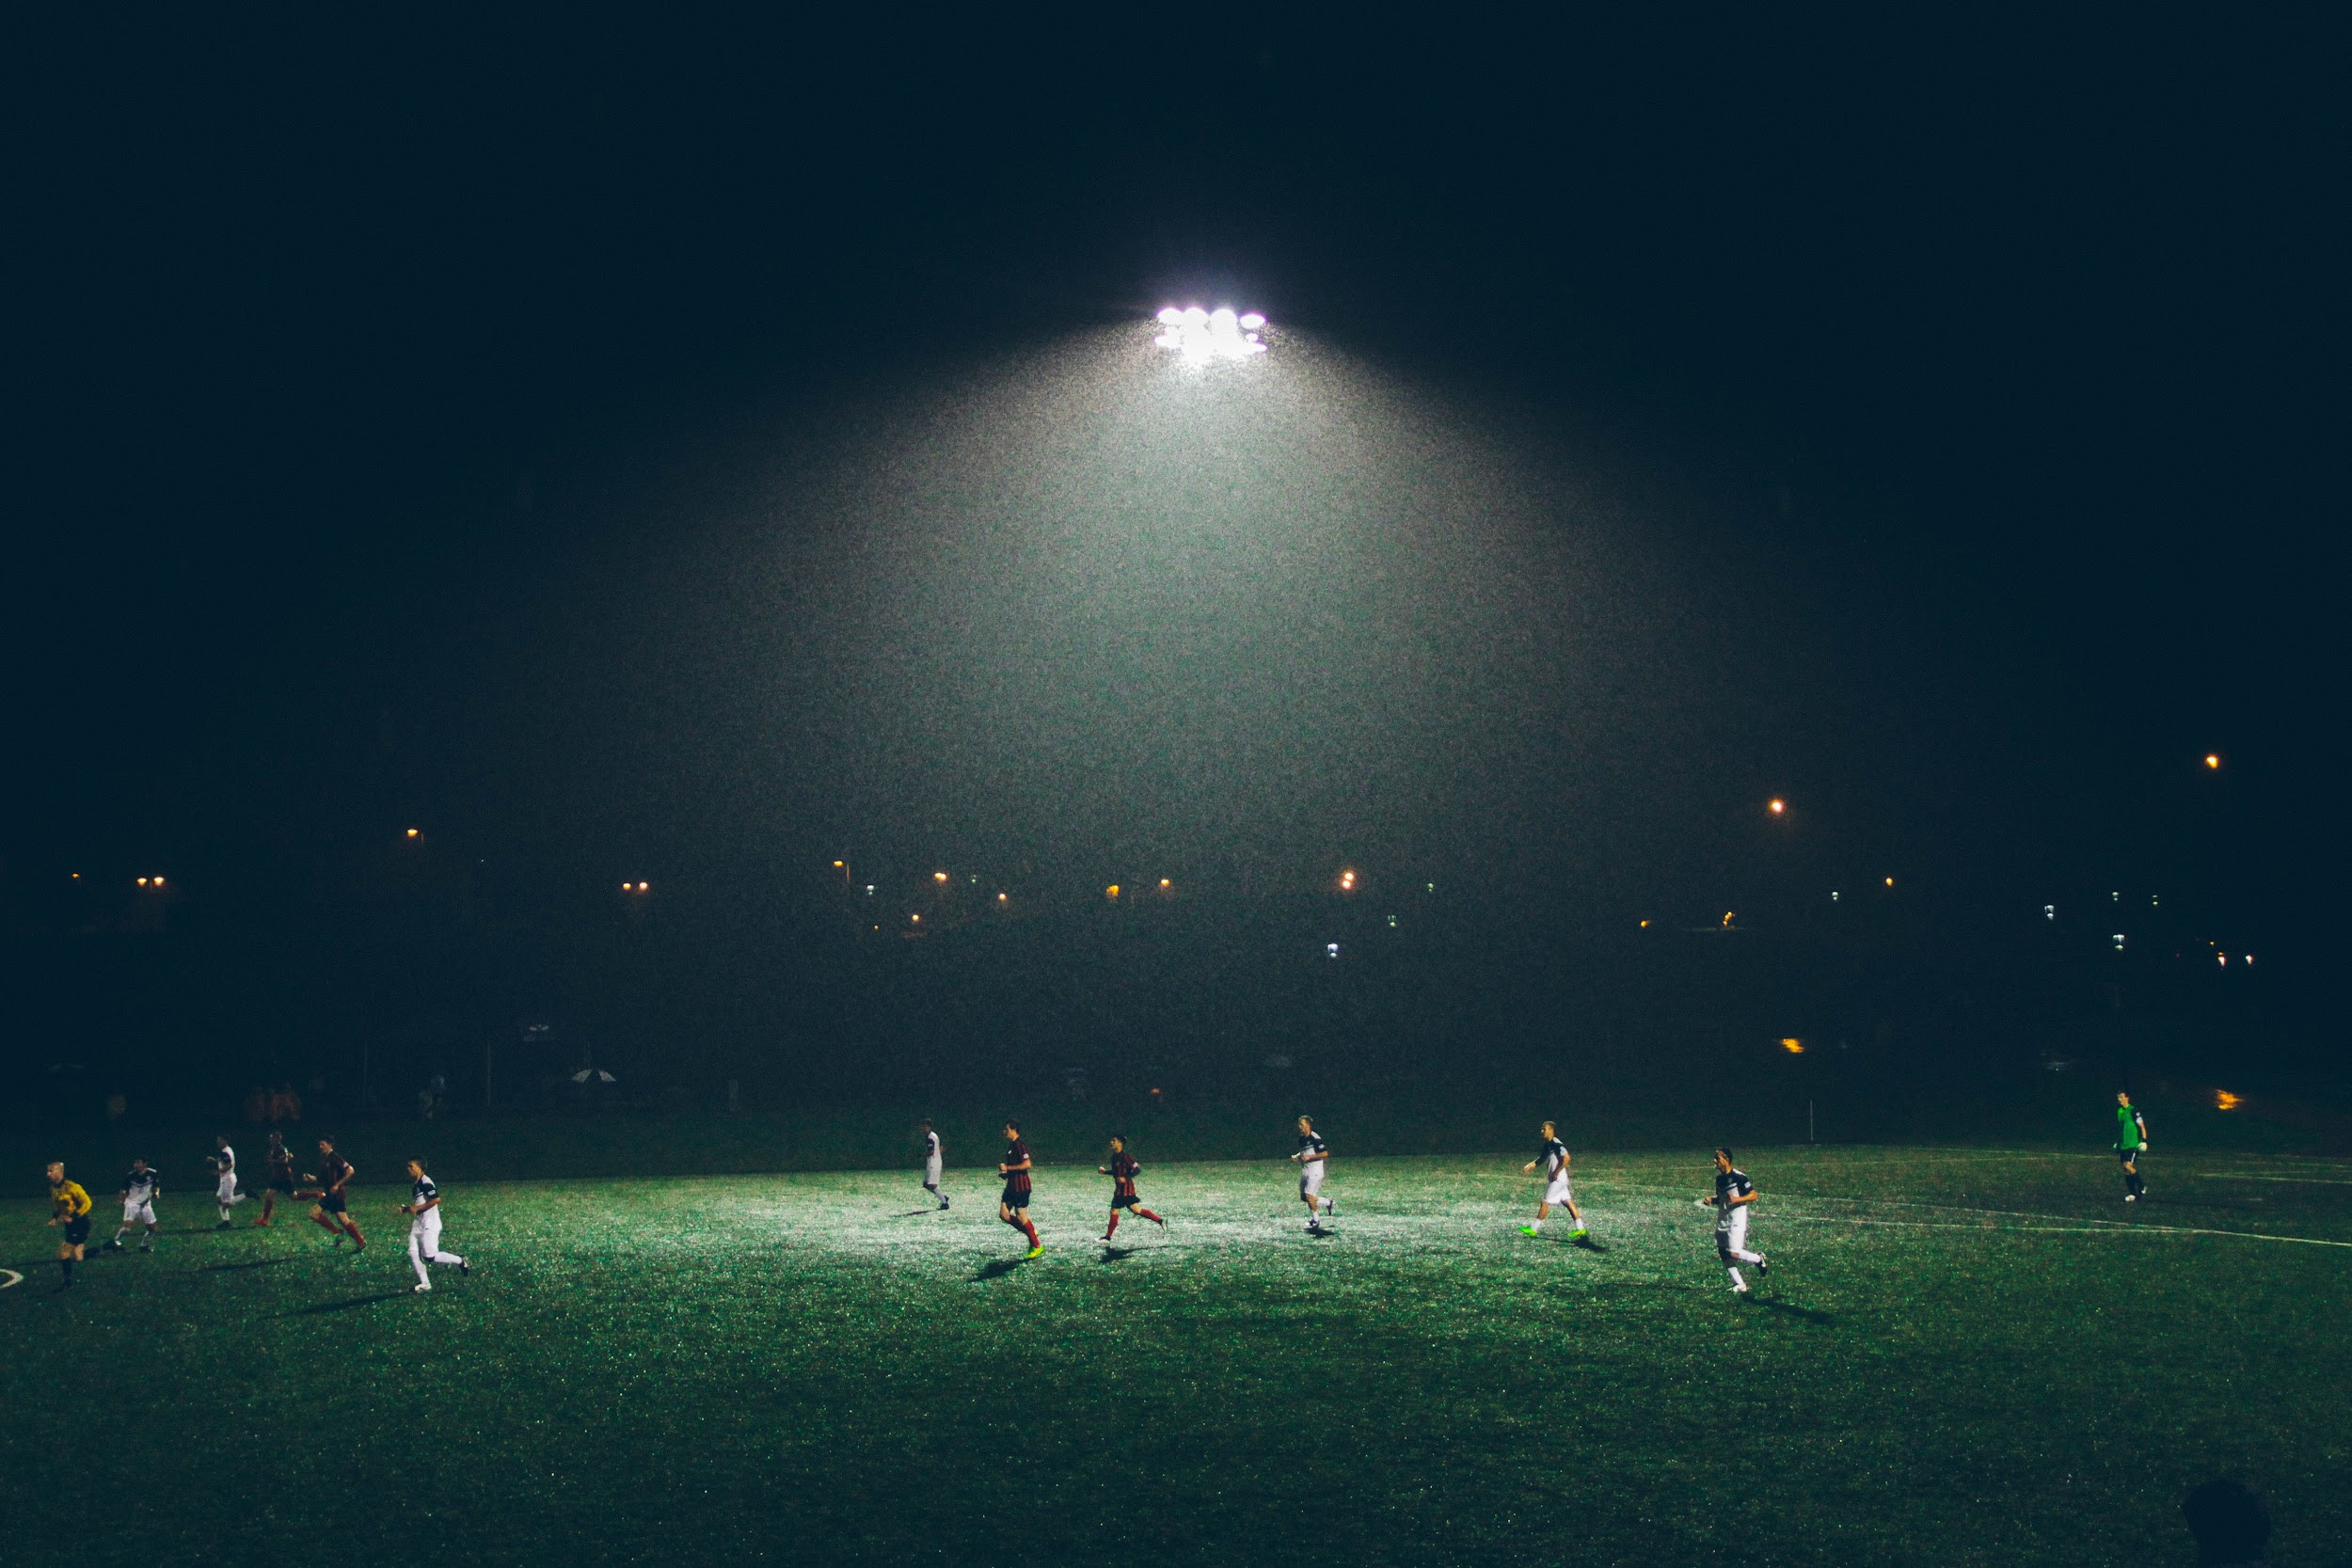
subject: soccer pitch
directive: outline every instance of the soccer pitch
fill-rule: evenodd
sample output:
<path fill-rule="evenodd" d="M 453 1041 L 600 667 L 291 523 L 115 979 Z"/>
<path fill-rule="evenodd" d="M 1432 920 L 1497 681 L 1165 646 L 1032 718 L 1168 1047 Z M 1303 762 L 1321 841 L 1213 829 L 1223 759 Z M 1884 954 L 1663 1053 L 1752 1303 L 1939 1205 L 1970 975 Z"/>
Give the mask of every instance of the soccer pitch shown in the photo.
<path fill-rule="evenodd" d="M 1085 1168 L 1042 1166 L 1034 1212 L 1050 1250 L 1025 1263 L 985 1171 L 950 1170 L 951 1212 L 930 1212 L 912 1172 L 448 1185 L 446 1243 L 476 1265 L 414 1296 L 394 1187 L 358 1189 L 352 1208 L 374 1244 L 354 1258 L 300 1217 L 215 1234 L 204 1194 L 169 1195 L 157 1252 L 94 1258 L 61 1294 L 42 1204 L 0 1207 L 16 1287 L 0 1290 L 6 1561 L 26 1565 L 324 1560 L 349 1568 L 446 1562 L 1257 1563 L 2150 1563 L 2187 1560 L 2178 1499 L 2213 1474 L 2244 1475 L 2270 1495 L 2282 1561 L 2352 1539 L 2352 1505 L 2340 1486 L 2352 1424 L 2337 1378 L 2352 1248 L 2352 1163 L 2231 1154 L 2151 1155 L 2152 1202 L 2126 1210 L 2110 1156 L 1939 1148 L 1741 1148 L 1761 1193 L 1752 1238 L 1774 1265 L 1753 1301 L 1733 1299 L 1712 1253 L 1707 1154 L 1579 1154 L 1578 1191 L 1602 1251 L 1518 1233 L 1539 1194 L 1525 1154 L 1333 1161 L 1334 1234 L 1310 1238 L 1285 1162 L 1154 1165 L 1145 1147 L 1142 1196 L 1169 1227 L 1122 1221 L 1116 1248 L 1099 1243 L 1109 1183 Z M 97 1191 L 93 1243 L 112 1234 L 117 1209 Z"/>

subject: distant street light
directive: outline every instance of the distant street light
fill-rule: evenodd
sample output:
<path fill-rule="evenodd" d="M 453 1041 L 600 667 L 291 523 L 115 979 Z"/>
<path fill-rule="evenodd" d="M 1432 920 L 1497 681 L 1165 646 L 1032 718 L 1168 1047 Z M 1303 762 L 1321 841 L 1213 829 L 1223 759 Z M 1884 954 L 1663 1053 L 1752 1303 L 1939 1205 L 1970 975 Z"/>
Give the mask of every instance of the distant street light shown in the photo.
<path fill-rule="evenodd" d="M 1779 798 L 1775 798 L 1769 801 L 1768 810 L 1775 816 L 1783 815 L 1786 810 L 1786 801 Z"/>
<path fill-rule="evenodd" d="M 405 837 L 410 840 L 417 840 L 421 835 L 421 830 L 415 827 L 411 827 L 405 830 Z"/>
<path fill-rule="evenodd" d="M 1352 869 L 1343 869 L 1338 878 L 1338 889 L 1344 893 L 1352 893 L 1356 888 L 1357 875 Z"/>
<path fill-rule="evenodd" d="M 2204 758 L 2204 764 L 2210 769 L 2217 769 L 2220 765 L 2220 759 L 2217 753 L 2208 753 Z"/>

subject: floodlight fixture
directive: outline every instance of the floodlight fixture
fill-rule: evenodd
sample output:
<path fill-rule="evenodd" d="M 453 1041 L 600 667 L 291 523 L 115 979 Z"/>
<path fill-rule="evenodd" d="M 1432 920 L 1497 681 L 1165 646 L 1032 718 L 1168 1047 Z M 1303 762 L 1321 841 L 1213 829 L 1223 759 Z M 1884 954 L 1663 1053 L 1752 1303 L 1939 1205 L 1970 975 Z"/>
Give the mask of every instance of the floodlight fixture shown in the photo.
<path fill-rule="evenodd" d="M 1244 360 L 1266 351 L 1267 346 L 1259 335 L 1265 325 L 1264 315 L 1255 311 L 1238 315 L 1230 306 L 1207 310 L 1196 305 L 1184 308 L 1165 307 L 1155 318 L 1164 330 L 1154 339 L 1155 345 L 1173 351 L 1187 365 L 1203 365 L 1219 360 Z"/>

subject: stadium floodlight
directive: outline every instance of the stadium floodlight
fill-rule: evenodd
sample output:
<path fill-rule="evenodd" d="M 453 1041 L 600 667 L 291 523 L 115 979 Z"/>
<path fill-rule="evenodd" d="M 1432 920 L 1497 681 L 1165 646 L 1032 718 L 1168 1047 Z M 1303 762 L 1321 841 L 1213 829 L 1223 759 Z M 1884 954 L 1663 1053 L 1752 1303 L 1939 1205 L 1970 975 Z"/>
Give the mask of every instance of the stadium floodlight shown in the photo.
<path fill-rule="evenodd" d="M 1267 347 L 1259 335 L 1266 318 L 1255 311 L 1241 315 L 1226 306 L 1211 310 L 1195 306 L 1181 309 L 1170 305 L 1158 312 L 1156 319 L 1164 329 L 1154 340 L 1156 345 L 1175 352 L 1186 364 L 1202 365 L 1217 360 L 1242 360 L 1265 352 Z"/>

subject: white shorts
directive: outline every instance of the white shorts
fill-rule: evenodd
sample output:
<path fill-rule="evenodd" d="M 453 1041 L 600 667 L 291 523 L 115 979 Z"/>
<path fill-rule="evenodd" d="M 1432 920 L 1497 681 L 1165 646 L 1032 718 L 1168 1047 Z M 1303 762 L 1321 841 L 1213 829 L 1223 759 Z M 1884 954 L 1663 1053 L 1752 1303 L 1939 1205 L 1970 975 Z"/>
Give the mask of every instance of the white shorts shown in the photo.
<path fill-rule="evenodd" d="M 438 1251 L 442 1222 L 438 1207 L 412 1216 L 411 1238 L 428 1253 Z"/>
<path fill-rule="evenodd" d="M 1572 1202 L 1571 1184 L 1565 1176 L 1558 1176 L 1550 1180 L 1545 1192 L 1543 1203 L 1552 1206 L 1565 1206 Z"/>
<path fill-rule="evenodd" d="M 1299 1191 L 1303 1196 L 1313 1196 L 1318 1193 L 1325 1178 L 1326 1164 L 1321 1160 L 1305 1164 L 1302 1167 L 1299 1182 Z"/>
<path fill-rule="evenodd" d="M 1748 1206 L 1742 1205 L 1723 1212 L 1717 1225 L 1717 1239 L 1720 1251 L 1737 1252 L 1745 1251 L 1749 1216 Z"/>
<path fill-rule="evenodd" d="M 943 1173 L 943 1164 L 941 1160 L 934 1159 L 927 1162 L 924 1170 L 924 1185 L 928 1188 L 936 1189 L 941 1183 Z"/>
<path fill-rule="evenodd" d="M 236 1173 L 232 1169 L 220 1175 L 216 1184 L 216 1194 L 218 1202 L 224 1205 L 231 1203 L 236 1196 L 237 1181 Z"/>
<path fill-rule="evenodd" d="M 125 1202 L 123 1210 L 123 1225 L 128 1226 L 139 1225 L 153 1227 L 157 1222 L 151 1199 L 144 1199 L 135 1202 Z"/>

